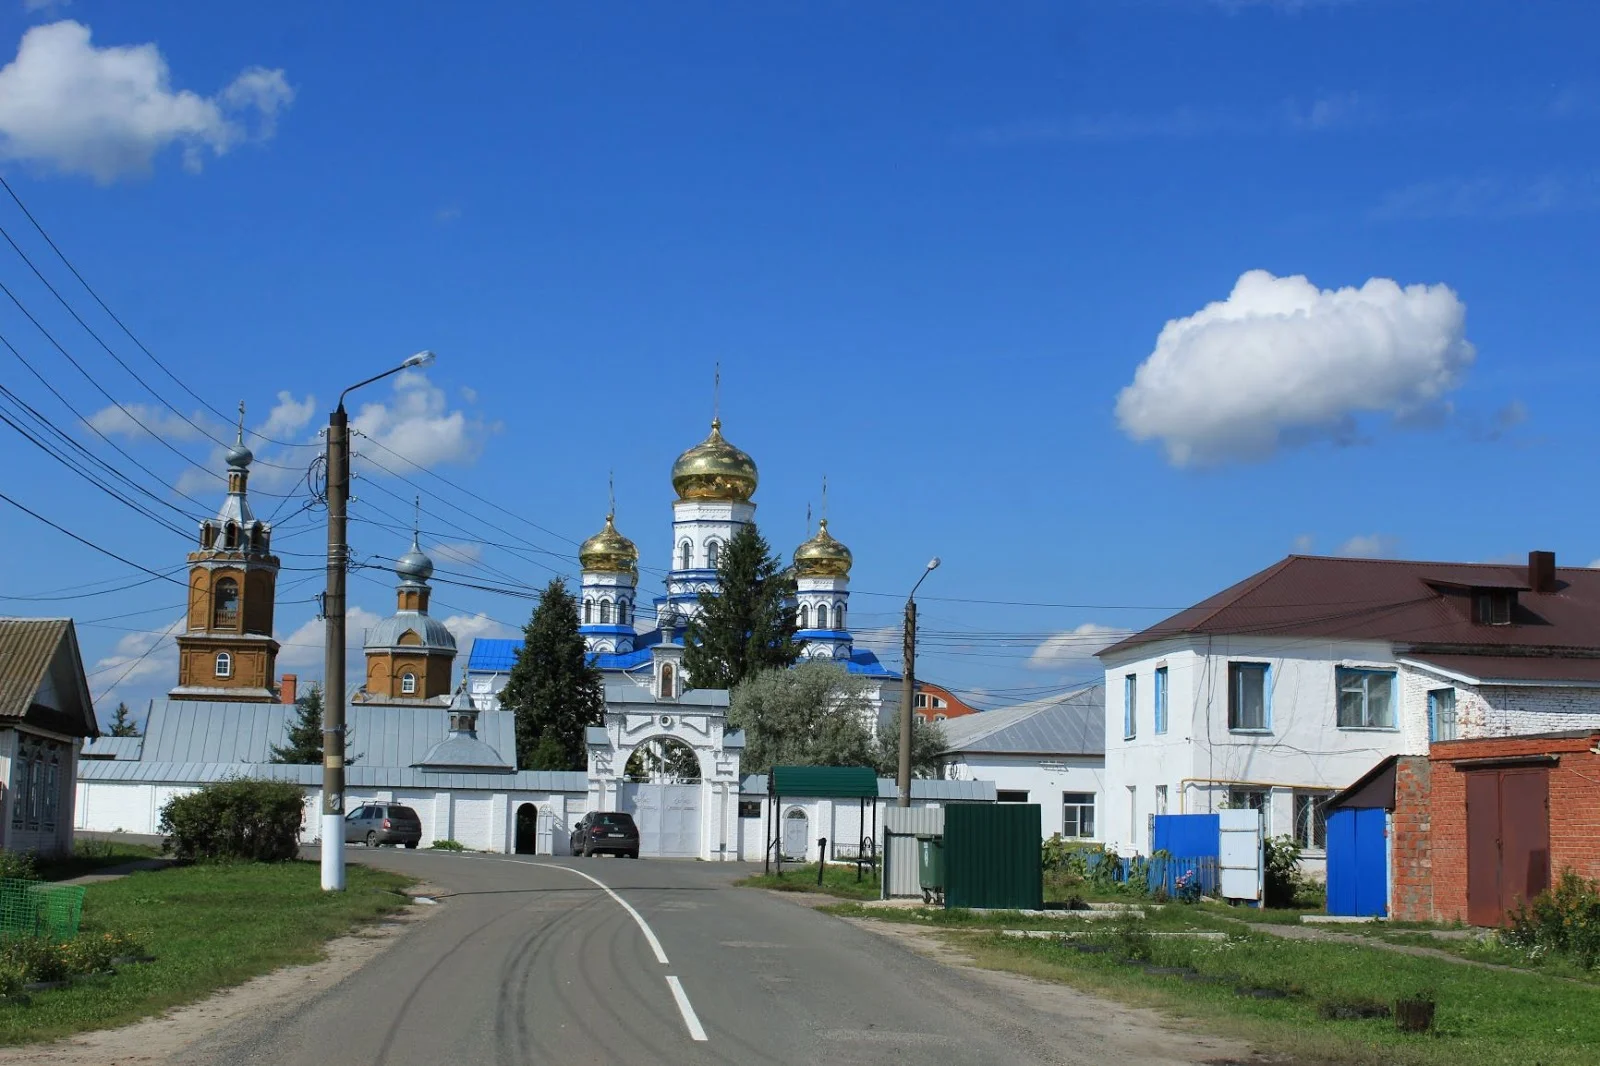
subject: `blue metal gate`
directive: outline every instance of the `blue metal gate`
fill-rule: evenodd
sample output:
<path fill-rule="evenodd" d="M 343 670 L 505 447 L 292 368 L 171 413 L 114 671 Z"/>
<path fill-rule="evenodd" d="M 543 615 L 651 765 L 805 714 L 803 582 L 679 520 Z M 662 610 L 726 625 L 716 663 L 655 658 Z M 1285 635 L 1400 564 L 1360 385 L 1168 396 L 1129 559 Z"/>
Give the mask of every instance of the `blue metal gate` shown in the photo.
<path fill-rule="evenodd" d="M 1329 812 L 1327 820 L 1327 912 L 1333 915 L 1360 916 L 1386 916 L 1388 899 L 1387 812 L 1381 808 L 1355 808 L 1341 807 Z"/>

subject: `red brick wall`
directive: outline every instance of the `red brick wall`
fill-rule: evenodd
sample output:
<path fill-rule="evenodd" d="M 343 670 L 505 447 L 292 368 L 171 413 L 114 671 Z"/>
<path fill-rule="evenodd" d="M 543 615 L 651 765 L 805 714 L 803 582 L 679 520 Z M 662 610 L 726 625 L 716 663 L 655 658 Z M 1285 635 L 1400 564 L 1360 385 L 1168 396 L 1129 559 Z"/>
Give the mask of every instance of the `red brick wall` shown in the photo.
<path fill-rule="evenodd" d="M 1431 747 L 1426 771 L 1406 768 L 1410 760 L 1402 759 L 1397 778 L 1393 849 L 1392 916 L 1398 920 L 1466 921 L 1467 914 L 1465 772 L 1452 765 L 1457 760 L 1553 755 L 1559 760 L 1548 771 L 1552 882 L 1568 867 L 1585 878 L 1600 879 L 1600 756 L 1592 750 L 1600 745 L 1600 734 L 1571 738 L 1505 738 L 1436 742 Z"/>

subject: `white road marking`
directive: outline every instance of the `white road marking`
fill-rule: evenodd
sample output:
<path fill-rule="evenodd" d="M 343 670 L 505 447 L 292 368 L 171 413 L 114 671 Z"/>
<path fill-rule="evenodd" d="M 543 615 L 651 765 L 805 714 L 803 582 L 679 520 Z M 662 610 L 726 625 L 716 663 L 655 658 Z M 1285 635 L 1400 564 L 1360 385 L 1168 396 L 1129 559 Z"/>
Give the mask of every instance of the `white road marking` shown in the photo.
<path fill-rule="evenodd" d="M 691 1037 L 694 1041 L 707 1041 L 708 1037 L 695 1012 L 686 994 L 678 977 L 668 975 L 666 979 Z"/>
<path fill-rule="evenodd" d="M 562 870 L 584 878 L 603 890 L 634 919 L 651 947 L 658 962 L 663 965 L 668 965 L 668 959 L 656 935 L 637 910 L 608 886 L 596 878 L 582 871 L 558 864 L 513 859 L 504 861 Z M 686 1009 L 689 1017 L 693 1015 L 692 1009 L 688 1009 L 686 999 L 680 998 L 680 1006 Z M 694 1027 L 698 1027 L 698 1022 L 694 1022 Z M 703 1035 L 696 1039 L 705 1039 Z M 681 997 L 681 992 L 676 993 Z"/>

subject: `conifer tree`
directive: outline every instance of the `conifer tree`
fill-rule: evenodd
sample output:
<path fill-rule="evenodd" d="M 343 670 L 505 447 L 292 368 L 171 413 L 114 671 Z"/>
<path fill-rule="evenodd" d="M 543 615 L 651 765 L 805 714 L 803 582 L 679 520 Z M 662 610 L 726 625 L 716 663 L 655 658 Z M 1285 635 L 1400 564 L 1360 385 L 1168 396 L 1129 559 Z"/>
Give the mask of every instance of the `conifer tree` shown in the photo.
<path fill-rule="evenodd" d="M 324 755 L 323 738 L 323 694 L 320 684 L 313 684 L 296 702 L 296 717 L 288 724 L 288 745 L 272 745 L 270 762 L 282 764 L 322 764 Z M 345 765 L 352 765 L 358 760 L 352 745 L 353 736 L 347 726 L 345 738 Z"/>
<path fill-rule="evenodd" d="M 603 723 L 604 693 L 600 672 L 588 662 L 585 643 L 579 631 L 578 604 L 559 577 L 545 587 L 524 631 L 524 641 L 500 698 L 502 706 L 515 714 L 517 764 L 521 769 L 582 770 L 586 765 L 586 727 Z"/>
<path fill-rule="evenodd" d="M 741 528 L 722 550 L 717 567 L 720 591 L 700 593 L 700 612 L 687 628 L 684 667 L 694 687 L 704 689 L 731 689 L 746 677 L 765 669 L 791 666 L 800 653 L 793 640 L 796 624 L 792 602 L 796 584 L 752 522 Z"/>
<path fill-rule="evenodd" d="M 119 702 L 110 725 L 109 735 L 115 737 L 137 737 L 141 735 L 139 727 L 132 719 L 128 708 L 125 702 Z"/>

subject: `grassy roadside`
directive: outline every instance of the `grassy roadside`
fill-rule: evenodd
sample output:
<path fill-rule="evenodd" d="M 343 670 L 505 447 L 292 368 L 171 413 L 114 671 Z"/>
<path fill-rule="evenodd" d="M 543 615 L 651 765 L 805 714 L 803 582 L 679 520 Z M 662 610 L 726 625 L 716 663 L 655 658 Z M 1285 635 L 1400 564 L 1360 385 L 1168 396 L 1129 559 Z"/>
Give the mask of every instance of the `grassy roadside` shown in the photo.
<path fill-rule="evenodd" d="M 860 882 L 856 881 L 857 873 L 855 866 L 831 865 L 826 867 L 821 885 L 818 884 L 818 868 L 816 864 L 786 866 L 781 877 L 776 874 L 755 875 L 733 882 L 738 887 L 762 888 L 779 891 L 825 894 L 847 899 L 870 900 L 879 898 L 880 892 L 879 880 L 874 873 L 863 871 Z"/>
<path fill-rule="evenodd" d="M 346 893 L 322 893 L 316 863 L 202 865 L 139 873 L 86 887 L 83 931 L 117 930 L 139 934 L 157 961 L 122 969 L 115 977 L 35 995 L 31 1005 L 0 1004 L 0 1045 L 34 1042 L 127 1023 L 197 999 L 283 966 L 317 960 L 327 940 L 408 905 L 398 892 L 410 879 L 356 864 L 348 866 Z"/>
<path fill-rule="evenodd" d="M 160 850 L 152 846 L 122 841 L 79 839 L 72 854 L 39 861 L 36 868 L 41 880 L 54 882 L 66 880 L 144 859 L 161 858 Z"/>
<path fill-rule="evenodd" d="M 979 964 L 1059 982 L 1194 1020 L 1209 1029 L 1290 1055 L 1295 1063 L 1398 1064 L 1405 1066 L 1479 1066 L 1540 1063 L 1544 1066 L 1588 1066 L 1600 1041 L 1600 1002 L 1595 989 L 1530 973 L 1507 973 L 1397 954 L 1375 946 L 1286 940 L 1235 926 L 1225 941 L 1142 936 L 1183 922 L 1197 928 L 1222 920 L 1203 914 L 1164 916 L 1154 911 L 1146 922 L 1103 924 L 1080 939 L 1111 948 L 1101 953 L 1084 953 L 1065 941 L 1001 937 L 993 927 L 1026 928 L 999 915 L 911 917 L 915 912 L 893 916 L 844 905 L 825 909 L 842 916 L 937 925 Z M 1333 1001 L 1388 1001 L 1431 989 L 1438 1001 L 1435 1030 L 1425 1035 L 1400 1034 L 1388 1019 L 1328 1021 L 1319 1016 L 1319 1006 Z M 1151 972 L 1121 960 L 1131 953 L 1153 966 L 1192 968 L 1200 979 Z M 1285 998 L 1241 997 L 1238 987 L 1274 990 Z"/>

